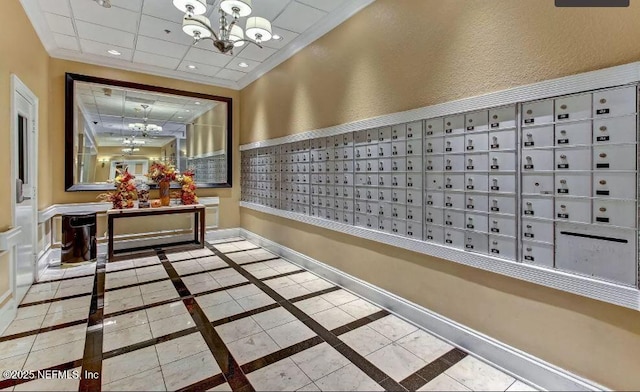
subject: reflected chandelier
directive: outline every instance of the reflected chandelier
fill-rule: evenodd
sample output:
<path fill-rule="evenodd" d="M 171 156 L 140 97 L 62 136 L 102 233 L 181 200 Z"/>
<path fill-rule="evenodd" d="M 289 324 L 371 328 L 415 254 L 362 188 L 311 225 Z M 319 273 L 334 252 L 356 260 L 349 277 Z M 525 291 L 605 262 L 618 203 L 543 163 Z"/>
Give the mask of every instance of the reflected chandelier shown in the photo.
<path fill-rule="evenodd" d="M 148 123 L 148 111 L 149 105 L 144 104 L 140 106 L 143 108 L 143 123 L 130 123 L 128 128 L 134 131 L 138 131 L 142 133 L 143 137 L 147 137 L 150 132 L 162 132 L 162 127 L 157 125 Z"/>
<path fill-rule="evenodd" d="M 247 42 L 252 43 L 262 48 L 262 43 L 272 39 L 271 23 L 266 19 L 261 17 L 251 17 L 247 18 L 245 31 L 239 24 L 239 19 L 250 15 L 252 11 L 252 0 L 221 0 L 219 6 L 219 22 L 220 26 L 219 33 L 213 30 L 209 19 L 203 15 L 207 10 L 206 0 L 173 0 L 174 6 L 186 14 L 183 19 L 183 31 L 194 38 L 194 44 L 203 39 L 211 39 L 215 47 L 223 54 L 233 54 L 233 48 L 242 46 Z"/>

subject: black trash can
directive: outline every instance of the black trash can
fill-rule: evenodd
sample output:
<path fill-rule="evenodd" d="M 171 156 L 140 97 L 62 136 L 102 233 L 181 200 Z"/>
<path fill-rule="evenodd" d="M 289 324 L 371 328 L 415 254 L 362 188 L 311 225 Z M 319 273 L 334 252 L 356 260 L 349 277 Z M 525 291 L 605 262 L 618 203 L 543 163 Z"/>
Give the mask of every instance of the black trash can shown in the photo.
<path fill-rule="evenodd" d="M 66 214 L 62 215 L 62 238 L 61 263 L 78 263 L 97 260 L 96 225 L 96 213 L 76 213 L 74 214 Z"/>

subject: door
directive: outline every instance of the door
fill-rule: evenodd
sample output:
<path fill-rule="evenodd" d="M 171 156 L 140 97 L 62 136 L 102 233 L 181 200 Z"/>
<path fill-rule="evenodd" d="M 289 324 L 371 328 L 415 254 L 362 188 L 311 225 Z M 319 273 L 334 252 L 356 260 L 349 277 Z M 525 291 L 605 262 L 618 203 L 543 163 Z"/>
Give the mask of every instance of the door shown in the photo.
<path fill-rule="evenodd" d="M 13 148 L 11 153 L 12 181 L 13 226 L 21 229 L 17 254 L 15 258 L 14 276 L 11 277 L 15 290 L 16 302 L 20 302 L 34 281 L 37 271 L 36 263 L 37 247 L 37 153 L 38 99 L 14 74 L 12 80 L 12 130 L 11 135 Z"/>

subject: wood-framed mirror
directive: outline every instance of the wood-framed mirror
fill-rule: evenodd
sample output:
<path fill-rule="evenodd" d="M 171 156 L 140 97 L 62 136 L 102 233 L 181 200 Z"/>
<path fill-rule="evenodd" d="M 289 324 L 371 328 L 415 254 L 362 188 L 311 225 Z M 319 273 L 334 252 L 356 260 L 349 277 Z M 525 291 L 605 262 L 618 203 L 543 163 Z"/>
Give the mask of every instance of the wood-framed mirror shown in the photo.
<path fill-rule="evenodd" d="M 126 168 L 138 178 L 144 179 L 149 166 L 155 161 L 173 164 L 178 171 L 193 170 L 197 188 L 227 188 L 232 186 L 232 98 L 76 74 L 66 73 L 65 93 L 65 191 L 93 191 L 112 190 L 116 169 Z"/>

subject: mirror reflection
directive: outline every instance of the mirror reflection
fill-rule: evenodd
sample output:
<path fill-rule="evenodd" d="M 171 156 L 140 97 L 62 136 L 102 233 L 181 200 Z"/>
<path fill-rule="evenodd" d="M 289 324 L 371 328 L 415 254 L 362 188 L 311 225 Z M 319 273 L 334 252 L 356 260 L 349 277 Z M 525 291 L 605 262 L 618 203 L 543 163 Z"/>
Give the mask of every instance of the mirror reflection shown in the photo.
<path fill-rule="evenodd" d="M 228 121 L 227 102 L 174 95 L 76 80 L 74 84 L 74 168 L 73 172 L 74 184 L 83 185 L 109 185 L 109 181 L 115 178 L 117 171 L 125 168 L 137 178 L 146 179 L 145 175 L 154 161 L 172 164 L 181 172 L 189 169 L 195 171 L 195 180 L 201 188 L 211 184 L 227 183 L 227 157 L 226 153 Z"/>

